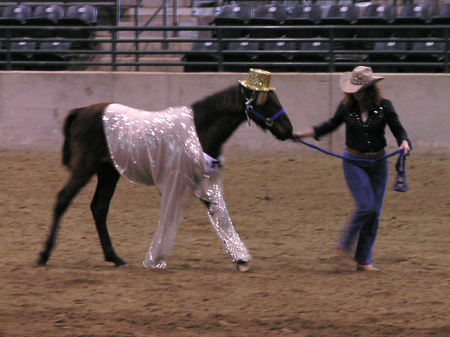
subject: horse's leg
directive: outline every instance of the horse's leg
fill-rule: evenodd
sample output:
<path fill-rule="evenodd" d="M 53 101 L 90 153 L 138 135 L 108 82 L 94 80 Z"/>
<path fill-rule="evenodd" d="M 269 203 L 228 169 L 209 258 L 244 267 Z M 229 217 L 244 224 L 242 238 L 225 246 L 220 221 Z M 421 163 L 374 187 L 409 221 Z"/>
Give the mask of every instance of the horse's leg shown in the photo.
<path fill-rule="evenodd" d="M 63 189 L 58 193 L 56 203 L 53 210 L 53 221 L 50 233 L 45 244 L 45 248 L 39 255 L 37 263 L 43 266 L 48 261 L 53 248 L 61 218 L 78 192 L 87 184 L 93 175 L 93 171 L 92 173 L 84 171 L 79 172 L 74 170 L 69 180 Z"/>
<path fill-rule="evenodd" d="M 109 158 L 106 141 L 104 135 L 102 120 L 103 109 L 108 105 L 105 103 L 84 108 L 76 109 L 71 110 L 65 120 L 64 129 L 63 164 L 68 167 L 71 173 L 69 180 L 63 189 L 58 193 L 56 203 L 53 210 L 53 220 L 50 233 L 45 244 L 44 250 L 41 252 L 37 262 L 44 265 L 48 260 L 53 248 L 61 218 L 78 192 L 86 185 L 102 165 L 102 160 Z"/>
<path fill-rule="evenodd" d="M 209 178 L 204 180 L 202 184 L 202 188 L 208 197 L 208 201 L 200 198 L 201 202 L 207 207 L 209 218 L 225 250 L 230 256 L 232 260 L 236 263 L 238 271 L 245 272 L 249 270 L 248 263 L 252 258 L 247 248 L 240 238 L 234 227 L 228 212 L 226 204 L 223 197 L 223 188 L 219 174 L 219 172 L 214 172 L 209 175 Z"/>
<path fill-rule="evenodd" d="M 170 255 L 175 239 L 176 232 L 182 220 L 186 206 L 192 194 L 192 189 L 187 187 L 186 183 L 183 180 L 183 174 L 179 172 L 167 178 L 160 191 L 162 196 L 161 205 L 161 214 L 158 227 L 151 245 L 143 263 L 145 268 L 165 268 L 167 259 Z"/>
<path fill-rule="evenodd" d="M 97 172 L 98 180 L 96 190 L 90 206 L 93 215 L 106 261 L 113 262 L 117 267 L 127 263 L 117 256 L 113 248 L 106 222 L 109 209 L 110 202 L 114 194 L 117 183 L 121 176 L 111 163 L 104 163 Z"/>

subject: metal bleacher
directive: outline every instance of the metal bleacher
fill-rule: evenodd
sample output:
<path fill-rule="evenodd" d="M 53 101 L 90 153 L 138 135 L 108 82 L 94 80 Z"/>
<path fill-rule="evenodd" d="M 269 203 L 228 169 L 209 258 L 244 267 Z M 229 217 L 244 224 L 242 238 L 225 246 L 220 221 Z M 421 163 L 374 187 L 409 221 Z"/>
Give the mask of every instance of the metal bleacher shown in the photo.
<path fill-rule="evenodd" d="M 155 6 L 154 1 L 149 4 L 142 0 L 124 7 L 119 0 L 103 1 L 90 0 L 82 2 L 101 8 L 109 9 L 110 19 L 86 25 L 73 24 L 62 27 L 58 24 L 33 25 L 33 19 L 28 23 L 2 25 L 0 20 L 0 66 L 4 70 L 95 70 L 198 72 L 248 71 L 248 67 L 261 67 L 276 72 L 333 72 L 346 71 L 360 64 L 368 65 L 385 72 L 449 72 L 450 5 L 442 4 L 436 12 L 428 3 L 405 5 L 397 8 L 394 3 L 362 3 L 322 1 L 311 3 L 288 1 L 265 2 L 259 1 L 227 2 L 185 0 L 184 4 L 177 1 L 162 0 Z M 38 5 L 54 3 L 53 1 L 38 0 L 27 3 L 35 9 Z M 58 1 L 66 9 L 79 1 Z M 0 1 L 0 7 L 19 3 Z M 77 31 L 84 32 L 83 36 L 71 34 Z"/>
<path fill-rule="evenodd" d="M 230 63 L 230 53 L 238 62 L 233 69 L 245 70 L 252 66 L 264 67 L 292 72 L 323 72 L 347 71 L 360 64 L 368 65 L 378 70 L 389 72 L 448 72 L 449 48 L 449 5 L 442 4 L 439 13 L 433 14 L 433 7 L 428 3 L 406 4 L 399 8 L 387 3 L 356 3 L 350 2 L 330 3 L 326 6 L 319 6 L 320 2 L 306 3 L 301 2 L 292 7 L 285 6 L 288 16 L 283 23 L 272 21 L 271 26 L 263 25 L 257 28 L 260 34 L 256 34 L 250 17 L 247 24 L 239 25 L 240 37 L 232 39 L 226 37 L 236 30 L 231 25 L 227 27 L 222 20 L 215 34 L 219 41 L 213 45 L 218 49 L 206 51 L 194 52 L 185 56 L 190 71 L 202 71 L 201 55 L 215 54 L 218 71 L 226 70 Z M 273 4 L 272 13 L 279 12 L 281 4 Z M 243 46 L 247 46 L 236 51 L 237 40 Z M 233 9 L 237 16 L 239 5 L 233 4 Z M 318 18 L 318 6 L 321 13 Z M 204 41 L 206 45 L 212 41 Z M 297 46 L 292 49 L 292 43 Z M 275 47 L 267 48 L 271 44 Z M 284 48 L 277 48 L 282 44 Z"/>

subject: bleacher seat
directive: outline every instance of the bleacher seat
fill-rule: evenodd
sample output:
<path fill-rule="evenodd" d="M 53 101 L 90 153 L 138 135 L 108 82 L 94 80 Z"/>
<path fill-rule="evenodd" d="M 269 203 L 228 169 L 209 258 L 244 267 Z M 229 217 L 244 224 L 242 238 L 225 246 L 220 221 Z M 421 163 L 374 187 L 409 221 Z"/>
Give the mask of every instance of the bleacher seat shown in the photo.
<path fill-rule="evenodd" d="M 217 26 L 242 26 L 246 25 L 252 16 L 253 10 L 252 6 L 246 5 L 228 5 L 221 7 L 220 13 L 217 15 L 211 23 Z M 245 30 L 237 29 L 228 29 L 226 30 L 222 30 L 222 38 L 239 38 L 247 36 Z"/>
<path fill-rule="evenodd" d="M 423 4 L 411 4 L 403 7 L 400 16 L 397 17 L 394 22 L 398 25 L 426 25 L 431 23 L 433 18 L 433 8 L 431 5 Z M 403 38 L 407 38 L 412 36 L 418 38 L 422 37 L 426 37 L 430 35 L 431 30 L 418 28 L 416 29 L 409 29 L 405 30 L 401 29 L 396 29 L 395 36 Z"/>
<path fill-rule="evenodd" d="M 218 53 L 219 49 L 219 44 L 216 42 L 194 42 L 192 49 L 192 52 L 185 55 L 182 60 L 185 62 L 219 62 L 219 57 Z M 203 64 L 199 65 L 184 65 L 184 72 L 217 72 L 218 70 L 217 65 L 206 65 Z"/>
<path fill-rule="evenodd" d="M 291 62 L 294 58 L 294 54 L 290 53 L 282 52 L 285 51 L 296 51 L 296 42 L 288 42 L 280 41 L 276 42 L 274 41 L 272 42 L 267 42 L 263 44 L 262 51 L 258 56 L 258 62 L 267 62 L 271 63 L 278 62 Z M 261 67 L 269 71 L 276 72 L 286 72 L 294 69 L 292 66 L 285 65 L 281 66 L 261 65 Z"/>
<path fill-rule="evenodd" d="M 68 52 L 70 51 L 71 43 L 61 39 L 61 41 L 45 41 L 41 43 L 38 49 L 39 53 L 35 53 L 32 60 L 39 61 L 58 62 L 61 64 L 53 65 L 40 65 L 34 66 L 34 69 L 39 70 L 44 70 L 59 71 L 68 69 L 69 65 L 65 62 L 71 61 L 69 60 L 74 56 Z"/>
<path fill-rule="evenodd" d="M 404 67 L 399 66 L 397 62 L 404 62 L 406 58 L 407 44 L 406 42 L 396 42 L 394 41 L 390 42 L 379 42 L 375 43 L 373 50 L 377 53 L 370 53 L 369 58 L 370 62 L 374 62 L 385 63 L 381 65 L 371 65 L 374 71 L 381 72 L 399 72 L 403 71 Z"/>
<path fill-rule="evenodd" d="M 58 19 L 58 26 L 62 27 L 58 31 L 60 37 L 71 39 L 79 39 L 79 41 L 72 41 L 72 47 L 77 48 L 87 48 L 92 49 L 96 47 L 96 44 L 88 41 L 82 41 L 88 39 L 94 39 L 96 35 L 95 31 L 76 29 L 78 30 L 70 29 L 64 29 L 63 27 L 77 26 L 86 27 L 94 26 L 98 25 L 97 17 L 98 11 L 95 6 L 87 5 L 75 5 L 69 7 L 65 13 L 65 17 Z"/>
<path fill-rule="evenodd" d="M 29 38 L 25 38 L 21 41 L 11 43 L 11 61 L 31 61 L 33 57 L 34 53 L 37 48 L 37 43 L 33 41 L 29 41 Z M 12 64 L 12 70 L 31 70 L 30 65 L 26 64 Z"/>
<path fill-rule="evenodd" d="M 450 3 L 446 3 L 446 4 L 441 5 L 438 15 L 432 19 L 432 23 L 435 24 L 449 24 L 450 22 Z"/>
<path fill-rule="evenodd" d="M 359 15 L 359 9 L 357 6 L 350 4 L 346 5 L 342 4 L 335 4 L 331 5 L 328 11 L 321 20 L 320 23 L 322 25 L 327 25 L 348 26 L 352 25 L 356 23 Z M 336 28 L 334 31 L 334 38 L 350 39 L 354 38 L 356 34 L 355 30 L 351 28 L 348 29 L 344 27 L 342 28 Z M 352 48 L 353 44 L 353 41 L 349 40 L 346 42 L 334 42 L 334 49 L 343 49 Z M 322 35 L 325 37 L 330 37 L 330 30 L 323 30 Z"/>
<path fill-rule="evenodd" d="M 2 62 L 6 60 L 6 54 L 4 52 L 3 48 L 3 44 L 0 40 L 0 61 L 2 61 Z M 1 64 L 0 66 L 0 70 L 6 70 L 6 66 L 5 64 Z"/>
<path fill-rule="evenodd" d="M 58 20 L 64 17 L 64 10 L 62 6 L 58 5 L 43 5 L 37 6 L 34 10 L 33 15 L 26 20 L 25 24 L 29 26 L 57 26 Z M 27 36 L 34 38 L 48 38 L 55 37 L 57 34 L 56 30 L 52 31 L 43 29 L 31 29 L 27 31 Z"/>
<path fill-rule="evenodd" d="M 26 21 L 31 15 L 32 11 L 30 6 L 22 5 L 11 5 L 4 8 L 2 15 L 0 17 L 0 26 L 20 26 L 24 25 Z M 27 34 L 25 30 L 11 30 L 10 37 L 14 38 L 19 37 L 23 37 Z M 0 30 L 0 37 L 6 37 L 7 31 L 5 30 Z"/>
<path fill-rule="evenodd" d="M 433 8 L 431 5 L 423 4 L 411 4 L 403 7 L 400 15 L 394 20 L 398 24 L 426 24 L 431 22 L 433 17 Z"/>
<path fill-rule="evenodd" d="M 309 65 L 308 63 L 328 62 L 329 58 L 330 44 L 327 40 L 326 42 L 320 41 L 313 41 L 309 42 L 303 42 L 299 44 L 298 50 L 305 53 L 297 54 L 292 61 L 304 63 L 306 64 L 301 65 L 296 68 L 298 72 L 328 72 L 328 64 L 318 65 Z"/>
<path fill-rule="evenodd" d="M 396 17 L 396 9 L 394 6 L 387 4 L 371 4 L 371 5 L 366 6 L 362 14 L 358 19 L 356 23 L 358 25 L 371 25 L 388 26 L 393 24 Z M 357 34 L 358 34 L 358 38 L 365 39 L 383 38 L 387 38 L 391 37 L 394 33 L 394 29 L 377 29 L 371 27 L 367 29 L 360 29 Z M 364 41 L 358 44 L 359 47 L 365 49 L 369 50 L 373 49 L 375 42 Z"/>
<path fill-rule="evenodd" d="M 294 29 L 286 30 L 285 33 L 286 37 L 295 38 L 306 38 L 315 37 L 320 35 L 320 30 L 306 30 L 300 26 L 312 26 L 316 25 L 321 21 L 322 15 L 322 11 L 320 5 L 310 4 L 299 4 L 294 7 L 290 9 L 291 13 L 288 18 L 284 22 L 284 26 L 299 26 L 299 29 Z"/>
<path fill-rule="evenodd" d="M 364 8 L 362 15 L 357 20 L 357 24 L 360 25 L 366 24 L 373 25 L 381 25 L 392 24 L 396 18 L 397 14 L 396 13 L 396 9 L 393 5 L 385 4 L 371 4 Z"/>
<path fill-rule="evenodd" d="M 438 15 L 432 19 L 432 24 L 435 25 L 450 25 L 450 3 L 446 3 L 446 4 L 441 5 Z M 445 29 L 433 29 L 433 36 L 436 37 L 444 38 L 445 36 Z M 449 34 L 450 36 L 450 31 Z"/>
<path fill-rule="evenodd" d="M 334 56 L 334 71 L 337 72 L 345 72 L 350 71 L 350 72 L 357 66 L 362 64 L 367 61 L 367 56 L 365 56 L 354 54 L 339 54 Z"/>
<path fill-rule="evenodd" d="M 408 62 L 429 63 L 444 62 L 444 56 L 445 44 L 442 42 L 430 42 L 417 42 L 413 43 L 412 48 L 413 53 L 407 55 L 405 60 Z M 433 65 L 424 65 L 426 64 L 407 68 L 407 72 L 431 72 L 433 73 L 438 72 L 442 72 L 444 67 L 443 64 Z"/>
<path fill-rule="evenodd" d="M 230 72 L 247 72 L 249 68 L 257 66 L 256 64 L 251 66 L 247 65 L 243 65 L 239 63 L 248 62 L 255 63 L 258 58 L 258 54 L 254 52 L 260 50 L 260 43 L 255 41 L 250 41 L 246 40 L 241 42 L 231 42 L 225 52 L 224 57 L 224 62 L 235 62 L 238 64 L 232 65 L 225 65 L 223 70 Z"/>
<path fill-rule="evenodd" d="M 284 5 L 280 4 L 270 4 L 268 5 L 263 5 L 255 9 L 253 16 L 249 21 L 247 25 L 254 26 L 278 26 L 282 25 L 287 18 L 287 9 Z M 249 36 L 256 38 L 272 38 L 281 37 L 283 34 L 280 29 L 279 31 L 273 30 L 259 30 L 255 29 L 250 31 Z"/>
<path fill-rule="evenodd" d="M 355 6 L 350 4 L 346 5 L 342 4 L 335 4 L 331 5 L 327 12 L 321 20 L 320 24 L 333 25 L 350 25 L 355 23 L 358 19 L 359 13 L 359 9 Z"/>

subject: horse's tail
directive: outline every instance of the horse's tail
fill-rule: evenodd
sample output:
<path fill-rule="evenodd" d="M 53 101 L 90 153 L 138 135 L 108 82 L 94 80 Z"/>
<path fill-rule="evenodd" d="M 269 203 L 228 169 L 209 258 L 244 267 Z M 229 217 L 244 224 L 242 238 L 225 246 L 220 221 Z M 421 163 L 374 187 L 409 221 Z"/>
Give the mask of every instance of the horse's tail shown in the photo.
<path fill-rule="evenodd" d="M 74 109 L 70 111 L 65 120 L 63 129 L 64 141 L 62 151 L 62 163 L 63 165 L 68 167 L 70 163 L 72 156 L 70 137 L 70 132 L 71 126 L 73 122 L 78 116 L 81 110 L 82 109 Z"/>

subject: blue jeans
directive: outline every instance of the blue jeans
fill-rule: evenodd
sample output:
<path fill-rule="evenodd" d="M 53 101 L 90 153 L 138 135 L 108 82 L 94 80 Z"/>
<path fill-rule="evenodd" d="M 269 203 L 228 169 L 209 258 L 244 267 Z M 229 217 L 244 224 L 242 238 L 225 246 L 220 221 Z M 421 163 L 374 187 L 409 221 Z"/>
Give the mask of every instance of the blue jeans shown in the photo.
<path fill-rule="evenodd" d="M 358 237 L 356 246 L 355 257 L 356 262 L 364 265 L 371 264 L 374 245 L 376 238 L 379 225 L 379 221 L 387 188 L 389 173 L 389 164 L 387 159 L 375 161 L 355 161 L 343 160 L 343 166 L 344 174 L 347 184 L 356 203 L 356 209 L 350 221 L 344 231 L 340 240 L 340 243 L 343 249 L 350 253 Z M 359 159 L 346 151 L 343 157 L 351 159 Z"/>

